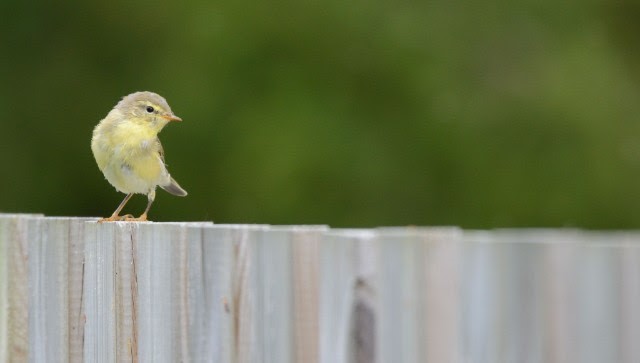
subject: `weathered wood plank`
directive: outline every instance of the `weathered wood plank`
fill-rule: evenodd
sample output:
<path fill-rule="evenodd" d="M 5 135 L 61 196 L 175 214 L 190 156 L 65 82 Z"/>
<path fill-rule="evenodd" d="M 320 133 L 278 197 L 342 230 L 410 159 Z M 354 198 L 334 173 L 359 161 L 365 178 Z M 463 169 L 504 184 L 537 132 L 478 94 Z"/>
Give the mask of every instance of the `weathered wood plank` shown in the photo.
<path fill-rule="evenodd" d="M 61 362 L 68 360 L 68 301 L 67 266 L 68 248 L 67 239 L 70 220 L 61 218 L 31 220 L 29 224 L 29 270 L 30 292 L 29 299 L 30 309 L 29 320 L 30 360 L 38 362 L 46 361 Z"/>
<path fill-rule="evenodd" d="M 244 290 L 245 295 L 255 291 L 252 309 L 254 313 L 254 339 L 256 343 L 256 354 L 251 361 L 280 362 L 289 362 L 293 360 L 294 341 L 293 336 L 293 288 L 291 234 L 291 230 L 284 228 L 266 229 L 257 231 L 258 236 L 250 245 L 252 259 L 249 268 L 252 279 L 249 289 Z"/>
<path fill-rule="evenodd" d="M 0 214 L 0 361 L 7 362 L 17 362 L 26 361 L 29 353 L 28 320 L 28 261 L 29 221 L 43 217 L 39 215 L 19 214 Z"/>
<path fill-rule="evenodd" d="M 5 216 L 0 214 L 0 361 L 4 362 L 8 361 L 8 308 L 9 310 L 8 301 L 8 270 L 8 257 L 7 259 L 9 240 L 9 224 L 13 221 Z"/>
<path fill-rule="evenodd" d="M 235 353 L 234 344 L 236 335 L 234 329 L 237 311 L 234 296 L 233 280 L 234 272 L 236 247 L 234 243 L 237 234 L 241 233 L 241 227 L 232 228 L 226 227 L 211 226 L 206 228 L 189 230 L 188 263 L 191 267 L 187 276 L 189 300 L 189 344 L 192 361 L 197 362 L 234 362 Z"/>
<path fill-rule="evenodd" d="M 377 289 L 379 296 L 378 311 L 379 329 L 376 344 L 379 361 L 433 362 L 453 362 L 462 361 L 460 346 L 462 336 L 460 325 L 462 321 L 461 278 L 460 274 L 462 253 L 462 231 L 455 228 L 401 228 L 385 228 L 377 230 L 376 241 L 380 249 Z"/>
<path fill-rule="evenodd" d="M 83 307 L 85 323 L 84 330 L 84 362 L 115 362 L 117 357 L 116 344 L 116 295 L 115 290 L 116 266 L 115 261 L 116 255 L 115 246 L 112 242 L 116 237 L 116 223 L 100 224 L 93 222 L 86 225 L 84 281 L 83 300 Z"/>
<path fill-rule="evenodd" d="M 191 349 L 192 341 L 204 337 L 192 335 L 193 314 L 204 314 L 202 310 L 209 307 L 202 305 L 201 297 L 190 296 L 189 277 L 192 266 L 190 262 L 202 257 L 189 258 L 189 251 L 199 251 L 191 248 L 202 242 L 201 229 L 211 224 L 205 223 L 165 223 L 161 229 L 154 224 L 139 224 L 137 239 L 137 247 L 134 255 L 135 279 L 137 286 L 137 339 L 140 362 L 152 361 L 157 362 L 198 361 Z M 191 309 L 197 307 L 202 309 L 196 311 Z"/>
<path fill-rule="evenodd" d="M 68 273 L 67 277 L 68 283 L 68 314 L 69 354 L 68 361 L 72 363 L 83 362 L 84 336 L 85 315 L 83 306 L 85 254 L 85 227 L 87 219 L 82 218 L 74 218 L 69 220 L 69 226 L 67 243 L 68 255 L 67 254 Z"/>
<path fill-rule="evenodd" d="M 378 326 L 377 313 L 378 295 L 376 289 L 376 269 L 379 253 L 375 243 L 375 232 L 370 230 L 334 230 L 325 234 L 321 243 L 320 254 L 320 298 L 319 319 L 320 341 L 320 362 L 333 362 L 337 363 L 350 362 L 376 362 L 376 339 Z"/>
<path fill-rule="evenodd" d="M 619 271 L 618 269 L 620 292 L 620 313 L 617 315 L 620 320 L 619 334 L 620 338 L 619 348 L 621 361 L 626 362 L 640 362 L 640 344 L 637 343 L 640 338 L 640 303 L 640 246 L 637 242 L 640 238 L 638 235 L 625 234 L 620 238 L 621 242 L 619 246 L 618 261 Z"/>
<path fill-rule="evenodd" d="M 562 293 L 564 282 L 551 288 L 544 288 L 556 277 L 548 276 L 541 267 L 547 262 L 550 271 L 560 268 L 555 262 L 548 260 L 549 240 L 553 235 L 544 230 L 521 230 L 519 234 L 510 229 L 488 232 L 465 233 L 463 282 L 462 301 L 468 302 L 463 309 L 464 313 L 463 321 L 466 332 L 464 351 L 466 357 L 474 357 L 481 362 L 507 361 L 530 362 L 545 361 L 561 354 L 546 341 L 544 333 L 553 326 L 563 330 L 561 320 L 550 322 L 546 311 L 547 303 L 556 297 L 555 293 Z M 571 231 L 566 237 L 572 237 Z"/>
<path fill-rule="evenodd" d="M 622 295 L 618 283 L 620 278 L 617 259 L 619 250 L 608 244 L 602 244 L 594 241 L 585 247 L 581 263 L 579 267 L 580 278 L 576 281 L 578 289 L 577 293 L 580 297 L 580 301 L 576 308 L 580 317 L 576 322 L 576 327 L 580 344 L 576 357 L 582 362 L 590 363 L 601 362 L 621 362 L 621 354 L 618 345 L 622 338 L 619 334 L 621 321 L 619 314 L 621 303 L 620 299 Z"/>
<path fill-rule="evenodd" d="M 180 242 L 176 236 L 177 232 L 172 225 L 164 225 L 160 228 L 154 228 L 147 224 L 141 224 L 139 228 L 137 244 L 136 262 L 138 314 L 137 319 L 139 334 L 138 338 L 140 361 L 145 362 L 161 362 L 176 361 L 175 344 L 174 337 L 179 337 L 179 332 L 176 322 L 178 318 L 175 313 L 177 309 L 173 309 L 173 296 L 177 293 L 173 265 L 181 262 L 176 253 L 180 246 Z"/>
<path fill-rule="evenodd" d="M 328 226 L 321 226 L 313 227 L 303 226 L 294 228 L 291 243 L 293 264 L 292 268 L 293 280 L 293 332 L 295 339 L 295 348 L 293 358 L 294 362 L 318 363 L 320 359 L 319 350 L 319 300 L 320 278 L 319 247 L 323 234 L 328 231 Z"/>
<path fill-rule="evenodd" d="M 98 223 L 84 219 L 0 214 L 0 361 L 251 362 L 255 361 L 306 362 L 445 361 L 449 362 L 542 361 L 587 362 L 640 360 L 640 347 L 636 344 L 640 333 L 640 233 L 589 232 L 573 230 L 524 230 L 464 231 L 453 228 L 387 228 L 352 230 L 335 230 L 318 226 L 214 225 L 210 223 Z"/>
<path fill-rule="evenodd" d="M 255 250 L 255 265 L 254 269 L 256 297 L 256 338 L 261 344 L 260 361 L 286 362 L 297 361 L 296 356 L 310 353 L 297 348 L 317 351 L 317 334 L 295 329 L 317 324 L 317 309 L 313 305 L 300 305 L 308 295 L 317 297 L 318 278 L 317 264 L 302 264 L 306 261 L 298 261 L 298 257 L 308 260 L 312 256 L 301 254 L 299 245 L 304 243 L 311 254 L 318 250 L 313 248 L 327 227 L 317 226 L 281 226 L 258 230 L 259 238 L 253 246 Z M 307 283 L 304 287 L 296 284 L 298 278 Z"/>
<path fill-rule="evenodd" d="M 33 218 L 28 221 L 29 237 L 29 320 L 30 361 L 82 361 L 83 322 L 81 300 L 82 289 L 84 246 L 83 239 L 85 218 Z"/>
<path fill-rule="evenodd" d="M 543 360 L 551 362 L 570 362 L 575 358 L 579 348 L 578 332 L 575 328 L 580 318 L 577 313 L 577 307 L 581 304 L 576 283 L 581 279 L 579 267 L 584 253 L 584 243 L 580 243 L 584 237 L 578 230 L 569 230 L 562 233 L 551 233 L 547 231 L 545 237 L 530 237 L 529 243 L 536 240 L 543 241 L 540 265 L 535 268 L 540 271 L 542 288 L 541 313 L 543 317 L 542 348 L 544 353 Z M 514 230 L 513 235 L 517 234 Z"/>
<path fill-rule="evenodd" d="M 145 226 L 140 224 L 117 222 L 115 226 L 115 233 L 114 240 L 102 242 L 113 244 L 115 269 L 114 283 L 114 303 L 116 338 L 116 361 L 121 362 L 139 362 L 138 351 L 138 321 L 138 284 L 136 252 L 141 238 L 138 231 Z M 166 289 L 171 288 L 167 285 Z"/>
<path fill-rule="evenodd" d="M 258 277 L 257 265 L 259 261 L 258 251 L 259 231 L 268 227 L 264 226 L 251 226 L 253 227 L 234 230 L 233 238 L 235 246 L 235 260 L 233 274 L 234 338 L 233 346 L 234 351 L 233 361 L 243 363 L 261 361 L 264 354 L 264 343 L 258 340 L 262 325 L 259 319 L 258 303 L 261 296 L 256 285 Z"/>

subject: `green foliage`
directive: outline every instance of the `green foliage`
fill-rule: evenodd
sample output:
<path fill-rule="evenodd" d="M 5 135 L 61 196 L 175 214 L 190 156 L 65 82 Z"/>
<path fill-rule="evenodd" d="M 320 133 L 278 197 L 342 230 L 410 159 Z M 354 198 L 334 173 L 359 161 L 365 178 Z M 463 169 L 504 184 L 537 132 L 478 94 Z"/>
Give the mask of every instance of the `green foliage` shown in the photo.
<path fill-rule="evenodd" d="M 218 223 L 318 223 L 345 226 L 449 224 L 472 228 L 510 226 L 575 226 L 593 228 L 639 228 L 640 134 L 638 7 L 624 2 L 466 2 L 440 0 L 425 2 L 299 2 L 177 2 L 170 5 L 151 2 L 58 3 L 5 1 L 0 6 L 4 19 L 0 35 L 0 164 L 0 211 L 102 216 L 110 214 L 122 198 L 101 176 L 89 149 L 92 128 L 124 94 L 145 89 L 163 94 L 183 123 L 169 125 L 161 135 L 171 173 L 189 193 L 188 198 L 176 198 L 159 191 L 150 218 L 157 220 L 213 220 Z M 143 210 L 146 199 L 139 195 L 126 209 L 136 214 Z"/>

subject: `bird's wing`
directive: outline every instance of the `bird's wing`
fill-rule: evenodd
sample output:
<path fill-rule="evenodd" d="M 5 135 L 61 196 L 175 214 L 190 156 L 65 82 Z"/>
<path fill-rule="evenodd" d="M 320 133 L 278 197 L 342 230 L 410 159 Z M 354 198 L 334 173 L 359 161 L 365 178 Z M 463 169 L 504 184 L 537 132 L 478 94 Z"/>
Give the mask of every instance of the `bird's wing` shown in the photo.
<path fill-rule="evenodd" d="M 160 185 L 160 187 L 171 194 L 178 196 L 186 196 L 188 193 L 172 178 L 170 178 L 170 180 L 169 184 L 165 185 Z"/>
<path fill-rule="evenodd" d="M 170 176 L 170 182 L 165 185 L 160 185 L 161 188 L 170 193 L 177 196 L 186 196 L 187 192 L 172 178 Z M 163 163 L 165 163 L 164 150 L 161 143 L 159 139 L 156 139 L 156 142 L 159 156 Z"/>
<path fill-rule="evenodd" d="M 159 139 L 157 137 L 155 142 L 156 142 L 157 147 L 159 156 L 163 163 L 165 163 L 164 150 L 162 145 Z"/>

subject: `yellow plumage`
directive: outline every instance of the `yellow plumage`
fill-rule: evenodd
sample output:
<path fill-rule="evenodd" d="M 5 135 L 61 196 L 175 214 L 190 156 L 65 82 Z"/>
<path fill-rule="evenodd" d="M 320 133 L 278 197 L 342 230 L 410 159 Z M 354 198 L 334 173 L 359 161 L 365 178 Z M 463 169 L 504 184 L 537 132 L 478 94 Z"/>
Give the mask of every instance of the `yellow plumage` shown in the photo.
<path fill-rule="evenodd" d="M 174 115 L 165 100 L 159 95 L 149 92 L 138 92 L 123 98 L 95 128 L 93 134 L 91 148 L 99 168 L 103 173 L 108 181 L 119 191 L 128 195 L 111 217 L 103 219 L 103 221 L 123 220 L 146 220 L 148 211 L 155 197 L 155 190 L 158 185 L 174 195 L 183 196 L 188 195 L 171 177 L 165 167 L 163 149 L 157 135 L 168 122 L 182 120 Z M 118 215 L 133 193 L 147 194 L 149 200 L 146 211 L 138 218 L 122 217 Z"/>

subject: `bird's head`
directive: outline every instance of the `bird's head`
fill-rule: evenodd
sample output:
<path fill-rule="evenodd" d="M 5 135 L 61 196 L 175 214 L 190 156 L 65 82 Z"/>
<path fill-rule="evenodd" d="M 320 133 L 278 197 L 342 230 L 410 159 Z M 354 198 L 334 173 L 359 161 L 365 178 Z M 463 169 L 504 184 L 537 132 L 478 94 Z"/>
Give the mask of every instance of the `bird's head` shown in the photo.
<path fill-rule="evenodd" d="M 119 111 L 128 119 L 141 125 L 150 127 L 159 132 L 165 125 L 171 121 L 182 121 L 182 119 L 174 114 L 165 99 L 156 93 L 146 92 L 135 92 L 124 97 L 114 108 Z"/>

